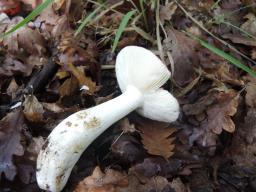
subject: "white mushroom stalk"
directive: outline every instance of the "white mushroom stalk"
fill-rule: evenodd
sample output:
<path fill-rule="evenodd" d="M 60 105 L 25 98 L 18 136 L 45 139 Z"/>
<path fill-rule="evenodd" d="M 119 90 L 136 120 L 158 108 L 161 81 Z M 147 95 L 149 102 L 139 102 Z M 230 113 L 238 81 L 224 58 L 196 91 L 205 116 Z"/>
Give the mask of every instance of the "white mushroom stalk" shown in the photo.
<path fill-rule="evenodd" d="M 176 120 L 179 114 L 179 106 L 177 101 L 168 91 L 159 88 L 170 78 L 171 74 L 161 60 L 148 50 L 141 47 L 133 46 L 128 46 L 120 51 L 117 57 L 116 64 L 116 72 L 118 83 L 122 92 L 121 95 L 109 101 L 89 109 L 80 111 L 64 119 L 50 134 L 40 152 L 37 161 L 37 170 L 36 175 L 38 184 L 40 188 L 53 192 L 58 192 L 62 190 L 66 183 L 75 164 L 78 160 L 85 149 L 103 132 L 114 123 L 128 114 L 132 111 L 137 109 L 138 113 L 150 119 L 167 122 L 172 122 Z"/>

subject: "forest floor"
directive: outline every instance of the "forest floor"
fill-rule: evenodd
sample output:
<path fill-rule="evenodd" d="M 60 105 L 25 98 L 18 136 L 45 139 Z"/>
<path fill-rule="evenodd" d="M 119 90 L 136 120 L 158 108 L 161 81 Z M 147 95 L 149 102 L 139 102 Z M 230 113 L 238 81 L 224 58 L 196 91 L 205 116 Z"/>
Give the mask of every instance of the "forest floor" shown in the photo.
<path fill-rule="evenodd" d="M 135 45 L 147 48 L 159 57 L 172 73 L 172 77 L 163 87 L 174 95 L 178 99 L 180 106 L 180 117 L 173 123 L 167 124 L 146 119 L 133 112 L 114 124 L 91 144 L 83 154 L 73 170 L 66 186 L 63 191 L 68 192 L 189 192 L 245 192 L 256 191 L 256 78 L 255 74 L 256 66 L 256 3 L 252 0 L 181 0 L 177 1 L 143 0 L 122 1 L 118 0 L 56 0 L 53 5 L 48 6 L 35 19 L 0 41 L 0 192 L 33 192 L 40 191 L 35 178 L 37 156 L 45 140 L 55 126 L 66 117 L 79 110 L 95 106 L 121 94 L 115 75 L 115 64 L 116 56 L 121 49 L 129 45 Z M 1 0 L 0 5 L 0 33 L 6 32 L 25 17 L 40 4 L 41 0 Z M 84 28 L 80 31 L 76 31 L 85 18 Z M 239 68 L 234 65 L 237 61 L 244 65 Z M 120 23 L 127 23 L 120 32 Z M 85 84 L 87 89 L 79 89 Z M 119 39 L 117 33 L 122 32 Z M 213 46 L 217 49 L 208 48 Z"/>

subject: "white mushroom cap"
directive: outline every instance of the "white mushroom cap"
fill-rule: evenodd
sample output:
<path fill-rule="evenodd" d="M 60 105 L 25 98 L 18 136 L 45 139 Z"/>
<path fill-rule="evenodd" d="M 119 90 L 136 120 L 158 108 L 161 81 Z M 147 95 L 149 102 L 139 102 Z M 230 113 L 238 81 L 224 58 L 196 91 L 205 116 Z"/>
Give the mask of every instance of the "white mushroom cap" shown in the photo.
<path fill-rule="evenodd" d="M 133 85 L 144 94 L 143 105 L 136 111 L 141 115 L 150 119 L 160 121 L 169 122 L 173 122 L 178 118 L 179 114 L 179 105 L 176 99 L 167 91 L 159 89 L 171 76 L 170 72 L 160 59 L 150 51 L 144 48 L 136 46 L 128 46 L 121 50 L 117 57 L 116 62 L 116 74 L 120 89 L 123 93 L 128 85 Z"/>
<path fill-rule="evenodd" d="M 160 59 L 150 51 L 144 48 L 136 46 L 127 46 L 121 50 L 117 56 L 116 63 L 116 72 L 117 80 L 120 88 L 123 93 L 128 85 L 132 85 L 144 93 L 154 91 L 160 87 L 170 78 L 171 74 L 170 72 Z"/>

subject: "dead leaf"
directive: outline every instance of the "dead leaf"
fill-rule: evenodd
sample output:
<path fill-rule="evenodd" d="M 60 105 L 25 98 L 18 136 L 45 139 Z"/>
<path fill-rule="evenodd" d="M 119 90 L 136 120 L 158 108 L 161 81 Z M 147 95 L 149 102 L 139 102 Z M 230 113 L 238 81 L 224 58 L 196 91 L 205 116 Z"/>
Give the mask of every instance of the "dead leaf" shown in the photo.
<path fill-rule="evenodd" d="M 13 155 L 21 156 L 24 154 L 24 150 L 22 145 L 20 143 L 21 138 L 20 133 L 22 129 L 24 121 L 23 115 L 22 114 L 20 110 L 17 110 L 17 111 L 10 113 L 6 116 L 0 121 L 0 165 L 0 180 L 1 178 L 1 173 L 5 173 L 6 178 L 9 180 L 13 180 L 16 174 L 16 167 L 13 163 L 12 158 L 13 160 Z"/>
<path fill-rule="evenodd" d="M 149 154 L 162 156 L 166 159 L 167 159 L 173 155 L 175 153 L 173 152 L 175 145 L 172 143 L 175 139 L 175 137 L 170 137 L 175 131 L 175 129 L 171 128 L 169 128 L 167 124 L 149 120 L 144 120 L 138 127 L 138 128 L 141 132 L 140 134 L 142 138 L 142 142 L 144 146 L 144 147 L 148 152 Z"/>
<path fill-rule="evenodd" d="M 44 54 L 46 50 L 45 49 L 46 45 L 44 39 L 40 33 L 36 30 L 34 30 L 28 27 L 29 26 L 24 26 L 5 38 L 4 38 L 3 42 L 4 46 L 6 46 L 9 52 L 13 54 L 19 54 L 25 55 L 23 54 L 38 55 L 42 55 Z M 22 20 L 24 19 L 20 17 L 16 17 L 11 20 L 10 26 L 9 24 L 8 29 L 12 28 L 13 26 Z"/>
<path fill-rule="evenodd" d="M 241 28 L 247 32 L 255 36 L 256 36 L 256 18 L 254 14 L 253 13 L 249 13 L 245 16 L 244 17 L 246 20 L 247 18 L 247 21 L 241 25 Z"/>
<path fill-rule="evenodd" d="M 43 138 L 44 137 L 38 136 L 40 137 L 33 137 L 31 142 L 27 148 L 28 149 L 26 149 L 29 154 L 28 160 L 29 158 L 32 161 L 36 162 L 36 160 L 40 150 L 41 150 L 43 145 L 45 142 Z"/>
<path fill-rule="evenodd" d="M 106 171 L 107 172 L 103 173 L 98 166 L 94 169 L 94 170 L 91 176 L 87 177 L 82 181 L 80 182 L 74 191 L 75 192 L 116 192 L 116 187 L 124 187 L 128 186 L 128 180 L 127 175 L 115 170 L 111 169 L 106 169 Z"/>
<path fill-rule="evenodd" d="M 11 96 L 13 100 L 16 96 L 16 91 L 17 91 L 19 87 L 16 82 L 15 79 L 12 79 L 7 89 L 7 94 Z"/>
<path fill-rule="evenodd" d="M 170 21 L 172 17 L 172 16 L 175 12 L 177 8 L 177 6 L 174 2 L 170 2 L 163 6 L 161 6 L 160 11 L 160 19 L 163 24 L 165 20 L 168 21 Z"/>
<path fill-rule="evenodd" d="M 176 191 L 174 192 L 187 192 L 187 188 L 186 187 L 183 183 L 180 178 L 176 178 L 174 179 L 173 179 L 171 183 L 171 187 Z"/>
<path fill-rule="evenodd" d="M 73 64 L 69 63 L 67 65 L 68 67 L 71 71 L 74 76 L 78 80 L 80 87 L 86 86 L 88 88 L 87 92 L 89 92 L 87 93 L 91 95 L 94 94 L 97 90 L 98 92 L 99 87 L 96 86 L 96 83 L 91 80 L 91 78 L 85 76 L 84 72 L 83 72 L 76 68 Z"/>
<path fill-rule="evenodd" d="M 216 104 L 212 105 L 208 108 L 207 113 L 208 119 L 203 122 L 201 126 L 203 129 L 207 129 L 212 131 L 217 134 L 219 134 L 224 130 L 228 132 L 233 133 L 235 130 L 235 125 L 231 118 L 236 113 L 238 104 L 238 97 L 236 92 L 232 90 L 226 93 L 222 92 L 218 93 Z"/>
<path fill-rule="evenodd" d="M 232 144 L 231 145 L 226 151 L 225 157 L 228 159 L 232 159 L 232 160 L 235 164 L 235 166 L 245 168 L 254 168 L 256 164 L 255 160 L 256 148 L 256 123 L 255 125 L 256 117 L 256 110 L 251 108 L 252 109 L 249 109 L 245 117 L 244 122 L 239 124 L 234 136 L 232 140 Z"/>
<path fill-rule="evenodd" d="M 23 74 L 25 76 L 29 76 L 32 72 L 33 66 L 26 64 L 23 62 L 16 59 L 11 55 L 7 54 L 5 59 L 1 67 L 0 68 L 0 75 L 3 76 L 13 76 L 15 74 Z"/>
<path fill-rule="evenodd" d="M 130 168 L 129 172 L 131 172 L 136 175 L 136 176 L 142 180 L 153 177 L 158 175 L 161 176 L 168 178 L 172 176 L 173 175 L 177 175 L 183 167 L 182 162 L 181 160 L 172 158 L 171 159 L 167 161 L 164 159 L 160 157 L 155 156 L 153 157 L 144 158 L 143 162 L 135 164 L 134 166 Z"/>
<path fill-rule="evenodd" d="M 256 78 L 248 75 L 244 78 L 246 82 L 246 94 L 245 98 L 246 104 L 250 107 L 255 108 L 256 106 Z"/>
<path fill-rule="evenodd" d="M 198 115 L 204 112 L 207 108 L 209 106 L 214 102 L 216 98 L 216 94 L 214 92 L 210 92 L 205 96 L 201 97 L 199 100 L 194 103 L 191 103 L 183 105 L 183 110 L 186 115 Z"/>
<path fill-rule="evenodd" d="M 25 98 L 24 102 L 23 104 L 24 108 L 23 112 L 26 118 L 27 119 L 32 122 L 39 122 L 43 121 L 43 115 L 44 111 L 43 106 L 37 99 L 34 95 L 27 95 Z"/>
<path fill-rule="evenodd" d="M 55 113 L 61 113 L 65 111 L 65 109 L 60 106 L 56 103 L 42 103 L 43 107 L 46 109 Z"/>
<path fill-rule="evenodd" d="M 222 35 L 222 38 L 231 40 L 233 43 L 247 45 L 247 46 L 251 46 L 255 47 L 256 46 L 256 42 L 255 39 L 254 39 L 247 37 L 242 36 L 239 34 L 240 35 L 229 34 L 226 34 Z"/>
<path fill-rule="evenodd" d="M 168 39 L 165 40 L 164 49 L 172 51 L 172 55 L 174 62 L 174 67 L 173 78 L 175 81 L 179 86 L 183 86 L 188 83 L 192 80 L 196 78 L 196 73 L 195 75 L 194 67 L 199 64 L 197 56 L 197 54 L 195 51 L 195 47 L 196 47 L 198 43 L 194 40 L 185 36 L 185 34 L 176 30 L 167 29 Z"/>
<path fill-rule="evenodd" d="M 74 192 L 140 192 L 163 191 L 168 191 L 172 188 L 172 184 L 168 182 L 169 181 L 165 178 L 161 176 L 157 176 L 147 179 L 142 183 L 134 174 L 130 173 L 128 175 L 112 169 L 107 169 L 105 174 L 102 172 L 98 166 L 94 169 L 94 170 L 92 175 L 86 178 L 78 184 Z M 177 186 L 177 184 L 173 184 L 173 186 Z M 176 191 L 179 192 L 184 192 L 182 191 Z"/>
<path fill-rule="evenodd" d="M 61 97 L 72 95 L 78 88 L 78 82 L 76 78 L 72 75 L 70 78 L 66 79 L 62 85 L 60 86 L 59 91 Z"/>
<path fill-rule="evenodd" d="M 136 131 L 135 126 L 134 124 L 131 124 L 128 118 L 125 118 L 121 120 L 120 123 L 121 128 L 124 134 L 125 133 L 132 133 Z"/>

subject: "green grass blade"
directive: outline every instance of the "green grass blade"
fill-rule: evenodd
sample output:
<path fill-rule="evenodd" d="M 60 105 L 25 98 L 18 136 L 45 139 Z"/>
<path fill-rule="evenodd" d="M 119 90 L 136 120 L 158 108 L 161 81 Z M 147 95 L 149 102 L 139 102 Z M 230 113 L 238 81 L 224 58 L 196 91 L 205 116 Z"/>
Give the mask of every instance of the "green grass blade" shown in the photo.
<path fill-rule="evenodd" d="M 0 35 L 1 40 L 3 38 L 4 38 L 14 32 L 21 27 L 25 25 L 32 20 L 37 16 L 48 6 L 52 3 L 53 3 L 54 0 L 46 0 L 38 6 L 25 18 L 23 20 L 17 24 L 12 28 L 5 33 Z"/>
<path fill-rule="evenodd" d="M 75 33 L 75 36 L 77 36 L 82 30 L 91 20 L 100 10 L 104 5 L 103 3 L 102 5 L 101 5 L 92 12 L 86 17 L 78 28 Z"/>
<path fill-rule="evenodd" d="M 112 49 L 112 52 L 114 52 L 118 44 L 120 38 L 128 23 L 130 19 L 134 14 L 137 11 L 133 10 L 131 11 L 130 11 L 125 15 L 124 15 L 120 24 L 117 30 L 114 41 Z"/>
<path fill-rule="evenodd" d="M 256 72 L 251 69 L 245 65 L 243 64 L 237 59 L 231 55 L 225 52 L 210 44 L 195 36 L 191 34 L 186 32 L 189 36 L 196 40 L 203 46 L 219 56 L 225 59 L 237 67 L 243 70 L 248 73 L 254 77 L 256 77 Z"/>

